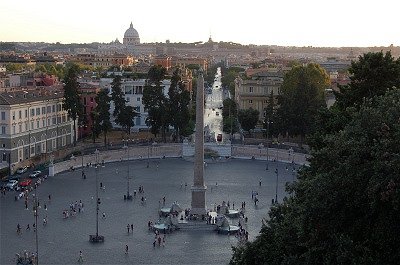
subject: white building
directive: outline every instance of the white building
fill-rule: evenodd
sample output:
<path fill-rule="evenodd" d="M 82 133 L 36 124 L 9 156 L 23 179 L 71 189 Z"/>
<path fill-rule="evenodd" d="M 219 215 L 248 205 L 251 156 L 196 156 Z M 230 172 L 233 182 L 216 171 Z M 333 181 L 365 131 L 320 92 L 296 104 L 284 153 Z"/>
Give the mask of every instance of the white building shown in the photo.
<path fill-rule="evenodd" d="M 138 131 L 139 129 L 143 129 L 148 128 L 145 122 L 148 116 L 148 114 L 144 107 L 142 100 L 143 96 L 143 90 L 146 83 L 146 79 L 139 79 L 135 80 L 131 79 L 121 79 L 121 91 L 125 94 L 126 104 L 133 107 L 140 115 L 136 116 L 134 122 L 135 124 L 133 128 L 134 131 Z M 113 78 L 100 78 L 100 88 L 108 90 L 110 97 L 112 92 L 111 85 Z M 168 96 L 168 91 L 171 84 L 171 80 L 163 80 L 162 82 L 163 92 L 165 96 Z M 110 110 L 113 127 L 117 128 L 121 126 L 115 125 L 113 114 L 115 106 L 112 100 Z"/>

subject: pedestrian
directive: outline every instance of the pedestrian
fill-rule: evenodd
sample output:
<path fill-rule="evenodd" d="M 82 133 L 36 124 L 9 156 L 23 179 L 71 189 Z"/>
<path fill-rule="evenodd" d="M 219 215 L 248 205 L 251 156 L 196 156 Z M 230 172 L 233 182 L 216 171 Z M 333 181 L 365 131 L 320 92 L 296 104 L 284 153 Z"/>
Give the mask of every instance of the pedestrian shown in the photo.
<path fill-rule="evenodd" d="M 44 204 L 44 210 L 48 211 L 47 210 L 47 206 L 48 205 Z"/>
<path fill-rule="evenodd" d="M 156 239 L 154 239 L 153 244 L 153 248 L 155 248 L 156 244 Z"/>
<path fill-rule="evenodd" d="M 127 227 L 128 235 L 130 232 L 130 225 L 128 223 Z"/>
<path fill-rule="evenodd" d="M 260 179 L 259 184 L 260 187 L 262 183 Z"/>
<path fill-rule="evenodd" d="M 30 232 L 30 226 L 31 225 L 27 224 L 26 230 L 29 230 Z"/>
<path fill-rule="evenodd" d="M 131 230 L 133 234 L 133 224 L 131 224 Z"/>
<path fill-rule="evenodd" d="M 127 244 L 126 243 L 125 250 L 125 254 L 128 254 L 128 249 L 129 249 Z"/>
<path fill-rule="evenodd" d="M 51 200 L 51 195 L 49 193 L 48 197 L 49 203 Z"/>
<path fill-rule="evenodd" d="M 103 219 L 107 218 L 106 217 L 106 215 L 104 211 L 102 214 Z"/>
<path fill-rule="evenodd" d="M 78 262 L 83 262 L 84 261 L 83 258 L 83 254 L 81 250 L 79 252 L 79 257 Z"/>
<path fill-rule="evenodd" d="M 165 247 L 166 236 L 164 233 L 162 241 L 163 247 Z"/>

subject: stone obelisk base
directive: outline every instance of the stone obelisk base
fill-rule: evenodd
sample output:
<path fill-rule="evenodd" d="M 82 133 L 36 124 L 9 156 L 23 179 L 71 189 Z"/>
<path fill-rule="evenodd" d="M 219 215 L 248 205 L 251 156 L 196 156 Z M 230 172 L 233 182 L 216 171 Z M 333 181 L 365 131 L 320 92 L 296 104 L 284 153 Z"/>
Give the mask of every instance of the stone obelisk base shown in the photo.
<path fill-rule="evenodd" d="M 205 194 L 207 187 L 205 186 L 199 186 L 201 187 L 196 186 L 192 186 L 191 188 L 192 192 L 192 202 L 191 209 L 190 213 L 193 214 L 200 215 L 206 215 L 207 213 L 206 207 L 205 204 Z"/>

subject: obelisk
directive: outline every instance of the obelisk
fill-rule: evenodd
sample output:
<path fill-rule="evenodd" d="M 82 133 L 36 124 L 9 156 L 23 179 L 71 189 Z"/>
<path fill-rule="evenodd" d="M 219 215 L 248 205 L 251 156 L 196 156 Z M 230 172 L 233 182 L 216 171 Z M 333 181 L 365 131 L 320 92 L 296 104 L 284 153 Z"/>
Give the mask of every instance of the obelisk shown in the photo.
<path fill-rule="evenodd" d="M 194 182 L 191 188 L 192 194 L 191 210 L 190 214 L 204 215 L 207 213 L 205 203 L 205 193 L 207 188 L 204 184 L 204 81 L 203 72 L 200 68 L 197 80 L 196 103 L 196 112 L 195 141 Z"/>

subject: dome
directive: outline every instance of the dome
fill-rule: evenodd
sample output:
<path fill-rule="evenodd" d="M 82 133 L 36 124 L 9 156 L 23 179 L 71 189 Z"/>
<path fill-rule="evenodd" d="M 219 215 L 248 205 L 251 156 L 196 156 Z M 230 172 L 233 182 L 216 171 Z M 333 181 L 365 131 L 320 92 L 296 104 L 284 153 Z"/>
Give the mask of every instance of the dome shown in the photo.
<path fill-rule="evenodd" d="M 130 25 L 130 26 L 126 31 L 124 35 L 124 38 L 139 38 L 139 35 L 137 31 L 133 27 L 132 21 Z"/>

